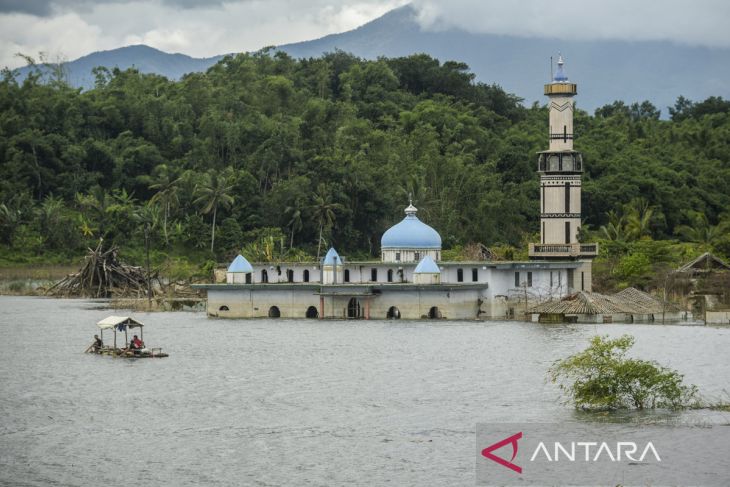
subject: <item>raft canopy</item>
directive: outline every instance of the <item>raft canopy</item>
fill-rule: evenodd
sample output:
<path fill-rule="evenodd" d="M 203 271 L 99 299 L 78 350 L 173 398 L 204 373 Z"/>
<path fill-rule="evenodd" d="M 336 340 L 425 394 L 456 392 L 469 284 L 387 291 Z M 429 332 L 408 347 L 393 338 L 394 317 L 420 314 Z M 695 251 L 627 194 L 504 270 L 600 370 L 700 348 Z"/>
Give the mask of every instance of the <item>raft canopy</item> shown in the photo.
<path fill-rule="evenodd" d="M 110 316 L 98 322 L 97 325 L 101 330 L 109 329 L 121 326 L 122 327 L 135 328 L 144 326 L 142 323 L 129 316 Z"/>

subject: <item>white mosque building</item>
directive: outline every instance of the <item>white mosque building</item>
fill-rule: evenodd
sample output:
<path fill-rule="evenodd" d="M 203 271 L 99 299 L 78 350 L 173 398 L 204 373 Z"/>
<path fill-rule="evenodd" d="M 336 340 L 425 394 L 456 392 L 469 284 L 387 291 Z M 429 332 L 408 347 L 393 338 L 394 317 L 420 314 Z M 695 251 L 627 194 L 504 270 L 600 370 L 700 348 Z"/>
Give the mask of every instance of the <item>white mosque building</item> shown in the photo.
<path fill-rule="evenodd" d="M 447 262 L 441 260 L 442 240 L 437 231 L 419 219 L 412 203 L 405 209 L 405 218 L 384 233 L 381 240 L 381 261 L 344 261 L 332 247 L 320 263 L 250 263 L 241 255 L 237 256 L 226 271 L 225 283 L 195 285 L 207 291 L 207 311 L 209 316 L 227 318 L 281 317 L 287 318 L 438 319 L 502 319 L 520 316 L 529 304 L 560 297 L 582 290 L 591 291 L 591 259 L 597 255 L 597 245 L 577 242 L 580 219 L 582 159 L 580 153 L 573 150 L 573 98 L 577 93 L 577 85 L 568 81 L 560 57 L 554 80 L 545 86 L 545 93 L 550 99 L 549 149 L 538 155 L 538 170 L 541 181 L 541 243 L 530 244 L 528 261 L 499 261 Z"/>

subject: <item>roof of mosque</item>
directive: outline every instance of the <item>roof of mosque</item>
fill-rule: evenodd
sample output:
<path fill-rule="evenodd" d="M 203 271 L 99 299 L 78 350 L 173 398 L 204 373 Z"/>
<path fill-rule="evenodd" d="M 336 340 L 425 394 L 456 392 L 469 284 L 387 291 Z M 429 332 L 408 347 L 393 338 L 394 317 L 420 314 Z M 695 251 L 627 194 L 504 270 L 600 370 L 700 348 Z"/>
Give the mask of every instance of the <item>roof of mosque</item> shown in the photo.
<path fill-rule="evenodd" d="M 405 210 L 406 216 L 403 220 L 386 231 L 381 238 L 381 248 L 386 249 L 400 248 L 413 249 L 441 249 L 442 242 L 439 233 L 428 225 L 420 221 L 416 215 L 417 209 L 411 204 Z"/>
<path fill-rule="evenodd" d="M 253 269 L 251 265 L 243 256 L 239 254 L 232 262 L 226 271 L 229 272 L 252 273 Z"/>
<path fill-rule="evenodd" d="M 427 255 L 421 260 L 415 269 L 413 273 L 420 274 L 426 274 L 424 273 L 433 274 L 440 274 L 440 270 L 438 266 L 435 262 L 431 257 L 432 256 Z"/>
<path fill-rule="evenodd" d="M 340 257 L 334 248 L 330 248 L 323 260 L 323 265 L 342 265 L 343 263 Z"/>

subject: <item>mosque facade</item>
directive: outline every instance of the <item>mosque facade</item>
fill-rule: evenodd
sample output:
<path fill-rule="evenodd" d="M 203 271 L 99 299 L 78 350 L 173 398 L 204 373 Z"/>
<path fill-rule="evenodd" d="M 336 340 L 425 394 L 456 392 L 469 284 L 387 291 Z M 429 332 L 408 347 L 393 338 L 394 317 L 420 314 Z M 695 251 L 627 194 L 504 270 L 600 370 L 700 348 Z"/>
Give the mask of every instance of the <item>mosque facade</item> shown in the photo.
<path fill-rule="evenodd" d="M 563 60 L 559 57 L 557 70 L 552 82 L 545 85 L 545 93 L 550 99 L 549 149 L 538 154 L 538 172 L 540 176 L 541 242 L 529 245 L 529 261 L 497 261 L 449 262 L 441 260 L 442 241 L 438 232 L 417 217 L 417 208 L 411 203 L 405 210 L 405 218 L 384 233 L 381 240 L 381 259 L 377 261 L 346 261 L 332 247 L 320 263 L 249 263 L 243 255 L 237 256 L 225 272 L 225 283 L 195 285 L 207 291 L 207 312 L 210 317 L 233 318 L 270 317 L 275 318 L 430 319 L 502 319 L 520 316 L 529 306 L 545 300 L 563 297 L 578 291 L 591 291 L 591 259 L 597 255 L 597 245 L 578 242 L 581 217 L 581 179 L 583 167 L 581 154 L 573 149 L 573 98 L 577 93 L 577 84 L 569 82 L 565 74 Z"/>

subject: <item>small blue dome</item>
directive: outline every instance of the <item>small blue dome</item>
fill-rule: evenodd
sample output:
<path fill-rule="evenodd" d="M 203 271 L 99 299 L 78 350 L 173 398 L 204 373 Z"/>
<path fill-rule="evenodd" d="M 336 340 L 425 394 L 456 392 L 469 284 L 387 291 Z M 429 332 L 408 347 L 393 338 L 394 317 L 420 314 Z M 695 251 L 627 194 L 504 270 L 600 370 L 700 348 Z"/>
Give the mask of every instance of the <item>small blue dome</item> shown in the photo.
<path fill-rule="evenodd" d="M 440 274 L 440 270 L 438 266 L 435 262 L 431 257 L 427 255 L 419 263 L 414 271 L 415 274 Z"/>
<path fill-rule="evenodd" d="M 386 231 L 381 238 L 381 249 L 441 249 L 442 242 L 440 236 L 436 230 L 424 223 L 420 221 L 416 215 L 417 209 L 411 205 L 405 210 L 406 216 L 403 220 Z"/>
<path fill-rule="evenodd" d="M 239 254 L 232 262 L 228 268 L 226 272 L 239 273 L 252 273 L 253 269 L 251 265 L 243 256 Z"/>
<path fill-rule="evenodd" d="M 562 56 L 563 55 L 559 55 L 557 64 L 558 66 L 555 74 L 553 80 L 555 82 L 567 82 L 568 78 L 564 71 L 563 67 L 564 63 Z"/>
<path fill-rule="evenodd" d="M 340 257 L 334 248 L 330 248 L 323 260 L 323 265 L 342 265 L 343 263 Z"/>

